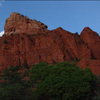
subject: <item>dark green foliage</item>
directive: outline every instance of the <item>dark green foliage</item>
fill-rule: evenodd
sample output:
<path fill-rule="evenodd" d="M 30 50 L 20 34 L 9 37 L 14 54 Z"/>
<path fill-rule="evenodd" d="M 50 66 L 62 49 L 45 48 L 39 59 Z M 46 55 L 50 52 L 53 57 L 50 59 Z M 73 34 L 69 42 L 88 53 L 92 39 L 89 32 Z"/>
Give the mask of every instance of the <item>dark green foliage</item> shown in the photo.
<path fill-rule="evenodd" d="M 0 100 L 28 100 L 27 95 L 26 97 L 26 93 L 27 89 L 25 89 L 25 85 L 24 87 L 21 83 L 15 83 L 13 84 L 6 84 L 6 85 L 1 87 L 0 90 Z"/>
<path fill-rule="evenodd" d="M 49 98 L 48 100 L 90 100 L 93 94 L 94 79 L 95 79 L 94 75 L 88 69 L 84 70 L 80 69 L 80 68 L 66 62 L 62 63 L 60 63 L 52 65 L 49 65 L 45 63 L 38 64 L 34 66 L 31 70 L 30 75 L 30 77 L 34 85 L 34 88 L 37 88 L 35 92 L 34 90 L 34 100 L 47 100 L 47 98 Z"/>
<path fill-rule="evenodd" d="M 93 97 L 95 95 L 94 90 L 96 89 L 95 86 L 95 76 L 91 73 L 92 72 L 88 69 L 83 70 L 73 64 L 71 64 L 67 62 L 62 62 L 64 63 L 50 64 L 44 63 L 40 63 L 35 65 L 29 69 L 26 68 L 24 73 L 20 73 L 20 69 L 21 70 L 26 67 L 23 66 L 22 68 L 21 66 L 11 67 L 5 70 L 4 71 L 0 76 L 0 80 L 4 80 L 0 83 L 0 100 L 99 100 L 97 96 Z M 26 76 L 29 79 L 25 79 Z"/>
<path fill-rule="evenodd" d="M 24 75 L 19 72 L 20 68 L 21 67 L 15 66 L 17 67 L 11 67 L 5 70 L 4 71 L 1 76 L 0 78 L 3 82 L 0 83 L 0 100 L 28 100 L 29 99 L 30 91 L 28 91 L 29 87 L 29 85 L 28 81 L 23 79 L 24 77 Z"/>
<path fill-rule="evenodd" d="M 93 100 L 100 100 L 100 76 L 98 76 L 97 75 L 96 79 L 95 83 L 96 81 L 95 93 L 96 95 Z"/>
<path fill-rule="evenodd" d="M 19 66 L 15 66 L 17 67 L 11 67 L 4 70 L 2 74 L 1 79 L 6 81 L 8 83 L 14 83 L 12 82 L 16 83 L 18 81 L 19 83 L 22 79 L 22 78 L 18 72 L 19 68 Z"/>
<path fill-rule="evenodd" d="M 49 71 L 48 66 L 48 64 L 46 63 L 41 63 L 34 65 L 29 71 L 29 76 L 31 80 L 31 81 L 35 83 L 36 81 L 36 83 L 42 80 L 47 76 L 49 72 L 47 71 Z"/>
<path fill-rule="evenodd" d="M 95 96 L 93 100 L 100 100 L 100 96 Z"/>

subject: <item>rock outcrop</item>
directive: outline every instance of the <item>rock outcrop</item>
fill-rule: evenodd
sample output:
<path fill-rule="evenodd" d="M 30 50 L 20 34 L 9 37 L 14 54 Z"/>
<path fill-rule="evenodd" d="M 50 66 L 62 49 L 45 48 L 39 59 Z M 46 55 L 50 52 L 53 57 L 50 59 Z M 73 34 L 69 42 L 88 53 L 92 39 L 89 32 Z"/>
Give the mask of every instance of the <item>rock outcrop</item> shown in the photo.
<path fill-rule="evenodd" d="M 58 62 L 69 61 L 75 61 L 78 63 L 76 64 L 80 66 L 83 68 L 88 67 L 96 74 L 100 75 L 100 38 L 98 34 L 87 27 L 83 29 L 83 30 L 80 35 L 78 34 L 72 33 L 65 30 L 61 28 L 58 28 L 54 30 L 48 30 L 46 25 L 40 22 L 34 20 L 30 20 L 30 19 L 24 16 L 17 13 L 12 13 L 8 19 L 7 20 L 5 26 L 5 31 L 4 35 L 0 38 L 0 70 L 2 70 L 6 68 L 6 67 L 19 65 L 30 66 L 37 63 L 42 62 L 54 63 Z"/>
<path fill-rule="evenodd" d="M 5 28 L 4 26 L 5 32 L 6 35 L 15 34 L 36 34 L 40 32 L 43 33 L 46 29 L 47 31 L 47 26 L 39 21 L 34 20 L 30 19 L 29 18 L 18 13 L 14 13 L 16 12 L 12 13 L 8 19 L 6 21 Z"/>
<path fill-rule="evenodd" d="M 93 60 L 94 59 L 100 59 L 100 38 L 98 34 L 89 28 L 87 26 L 86 29 L 85 27 L 81 33 L 81 37 L 83 40 L 91 50 Z"/>

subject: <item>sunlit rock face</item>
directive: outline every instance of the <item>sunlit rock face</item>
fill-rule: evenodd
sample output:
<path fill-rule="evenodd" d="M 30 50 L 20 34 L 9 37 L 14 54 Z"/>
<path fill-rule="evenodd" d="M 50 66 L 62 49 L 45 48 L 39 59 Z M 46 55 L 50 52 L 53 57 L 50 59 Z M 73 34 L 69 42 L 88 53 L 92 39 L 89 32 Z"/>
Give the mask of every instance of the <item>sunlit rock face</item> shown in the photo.
<path fill-rule="evenodd" d="M 18 13 L 12 13 L 8 19 L 6 20 L 5 27 L 5 32 L 3 36 L 1 37 L 0 38 L 0 69 L 1 71 L 6 68 L 10 66 L 31 66 L 34 64 L 41 62 L 53 63 L 67 61 L 73 62 L 71 61 L 77 62 L 76 64 L 83 68 L 89 67 L 92 71 L 94 73 L 98 75 L 100 75 L 100 38 L 98 34 L 87 27 L 84 28 L 80 35 L 78 34 L 72 33 L 63 29 L 60 27 L 54 30 L 48 30 L 46 25 L 42 23 L 35 20 L 32 20 Z"/>
<path fill-rule="evenodd" d="M 29 19 L 29 18 L 18 13 L 14 13 L 16 12 L 12 13 L 8 19 L 6 21 L 4 29 L 5 29 L 5 33 L 6 35 L 15 34 L 36 34 L 40 32 L 45 32 L 43 31 L 47 30 L 47 26 L 40 22 L 35 20 Z"/>

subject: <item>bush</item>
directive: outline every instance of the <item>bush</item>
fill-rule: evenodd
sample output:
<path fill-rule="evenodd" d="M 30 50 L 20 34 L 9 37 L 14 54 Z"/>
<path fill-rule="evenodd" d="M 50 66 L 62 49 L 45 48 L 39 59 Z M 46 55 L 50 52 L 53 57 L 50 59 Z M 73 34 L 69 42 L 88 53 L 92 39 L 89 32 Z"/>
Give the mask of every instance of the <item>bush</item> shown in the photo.
<path fill-rule="evenodd" d="M 99 96 L 95 96 L 94 98 L 95 82 L 95 76 L 91 73 L 92 72 L 88 69 L 83 70 L 73 64 L 71 64 L 67 62 L 63 62 L 63 63 L 52 64 L 42 63 L 37 64 L 32 67 L 23 73 L 21 73 L 19 72 L 23 69 L 22 68 L 21 66 L 11 67 L 3 71 L 3 72 L 0 77 L 0 80 L 4 80 L 0 83 L 0 100 L 98 100 L 99 98 Z M 26 76 L 29 79 L 25 79 Z M 23 68 L 25 68 L 24 66 Z M 97 82 L 98 84 L 98 81 Z"/>
<path fill-rule="evenodd" d="M 0 100 L 27 100 L 31 97 L 30 94 L 31 94 L 29 90 L 28 91 L 29 87 L 29 84 L 27 80 L 23 80 L 24 76 L 24 74 L 23 76 L 20 72 L 19 74 L 20 67 L 18 66 L 14 67 L 11 67 L 4 70 L 0 78 L 3 82 L 0 83 Z"/>
<path fill-rule="evenodd" d="M 66 62 L 62 63 L 61 63 L 50 65 L 49 65 L 45 63 L 41 63 L 34 66 L 32 68 L 30 71 L 30 77 L 31 81 L 34 85 L 34 88 L 37 88 L 33 91 L 34 99 L 35 100 L 92 100 L 93 91 L 94 87 L 94 82 L 95 78 L 93 74 L 91 73 L 89 69 L 83 70 L 76 66 L 72 64 L 70 64 Z M 48 98 L 50 99 L 47 99 Z"/>
<path fill-rule="evenodd" d="M 96 95 L 93 100 L 100 100 L 100 76 L 96 76 L 96 80 L 95 83 L 96 81 L 95 93 Z"/>

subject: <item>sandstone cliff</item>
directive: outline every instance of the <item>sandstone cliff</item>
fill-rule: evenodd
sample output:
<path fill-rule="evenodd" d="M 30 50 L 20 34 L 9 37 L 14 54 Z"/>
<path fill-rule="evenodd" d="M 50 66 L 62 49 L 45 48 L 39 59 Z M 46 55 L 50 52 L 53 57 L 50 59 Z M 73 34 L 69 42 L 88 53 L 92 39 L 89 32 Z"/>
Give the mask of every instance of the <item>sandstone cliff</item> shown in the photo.
<path fill-rule="evenodd" d="M 34 20 L 32 20 L 18 13 L 12 13 L 8 19 L 6 20 L 5 27 L 5 31 L 4 35 L 0 38 L 0 70 L 10 66 L 23 65 L 28 65 L 30 66 L 37 63 L 42 62 L 46 62 L 51 63 L 67 61 L 77 61 L 77 65 L 81 66 L 83 68 L 88 67 L 96 74 L 100 75 L 100 36 L 95 32 L 89 28 L 88 27 L 84 28 L 80 35 L 78 34 L 72 33 L 65 30 L 61 28 L 58 28 L 54 30 L 48 30 L 46 25 L 38 21 Z"/>
<path fill-rule="evenodd" d="M 4 26 L 5 32 L 5 34 L 9 35 L 12 34 L 20 34 L 18 33 L 23 34 L 36 34 L 40 32 L 45 32 L 43 31 L 47 30 L 47 26 L 40 22 L 35 20 L 29 19 L 29 18 L 18 13 L 14 12 L 15 13 L 12 13 L 8 19 L 6 21 L 5 28 Z"/>

